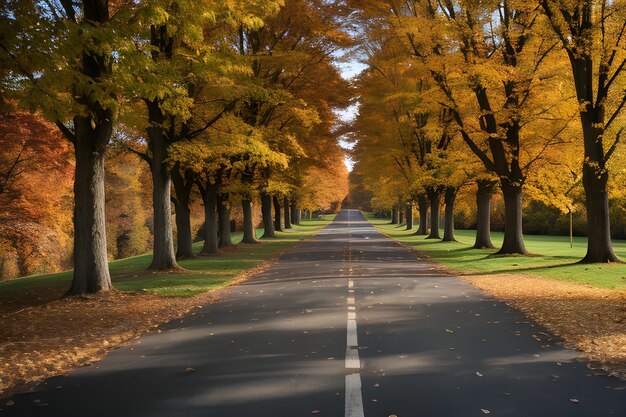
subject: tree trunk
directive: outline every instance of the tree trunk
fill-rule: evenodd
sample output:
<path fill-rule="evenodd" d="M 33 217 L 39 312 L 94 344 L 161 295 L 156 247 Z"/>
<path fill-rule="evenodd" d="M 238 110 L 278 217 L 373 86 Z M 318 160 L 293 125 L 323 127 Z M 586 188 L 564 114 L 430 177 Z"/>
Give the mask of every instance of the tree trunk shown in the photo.
<path fill-rule="evenodd" d="M 405 208 L 406 214 L 406 230 L 411 230 L 413 226 L 413 204 L 409 202 L 410 203 L 407 203 Z"/>
<path fill-rule="evenodd" d="M 613 250 L 610 232 L 610 223 L 607 186 L 608 178 L 608 173 L 606 169 L 599 173 L 596 168 L 584 162 L 583 169 L 583 183 L 585 190 L 585 202 L 587 214 L 587 224 L 588 236 L 587 253 L 581 262 L 585 263 L 608 262 L 620 262 Z"/>
<path fill-rule="evenodd" d="M 285 225 L 285 229 L 292 229 L 289 201 L 287 197 L 285 197 L 283 202 L 284 218 Z"/>
<path fill-rule="evenodd" d="M 283 219 L 280 199 L 276 196 L 273 197 L 274 213 L 274 227 L 275 231 L 285 232 L 285 223 Z"/>
<path fill-rule="evenodd" d="M 299 225 L 300 223 L 300 212 L 298 208 L 297 207 L 296 203 L 292 203 L 290 206 L 291 217 L 291 221 L 292 225 Z"/>
<path fill-rule="evenodd" d="M 496 254 L 527 254 L 525 247 L 523 238 L 522 219 L 522 185 L 512 185 L 506 182 L 501 182 L 501 188 L 503 193 L 505 209 L 505 226 L 503 243 L 501 248 Z"/>
<path fill-rule="evenodd" d="M 252 216 L 252 208 L 250 200 L 244 199 L 242 202 L 243 220 L 244 224 L 243 237 L 242 243 L 258 243 L 256 236 L 255 229 Z"/>
<path fill-rule="evenodd" d="M 192 240 L 193 240 L 191 231 L 190 216 L 190 210 L 189 206 L 177 200 L 175 202 L 175 218 L 177 229 L 177 242 L 176 259 L 186 259 L 193 258 Z"/>
<path fill-rule="evenodd" d="M 302 218 L 302 210 L 298 208 L 296 208 L 296 224 L 299 225 L 301 224 Z"/>
<path fill-rule="evenodd" d="M 427 239 L 440 239 L 439 224 L 439 204 L 440 196 L 439 192 L 435 191 L 429 191 L 428 195 L 430 202 L 431 222 L 430 229 L 430 233 L 427 237 Z"/>
<path fill-rule="evenodd" d="M 230 218 L 231 210 L 228 201 L 228 194 L 218 194 L 218 204 L 219 230 L 219 234 L 218 247 L 221 248 L 231 246 L 233 245 L 232 240 L 230 224 Z"/>
<path fill-rule="evenodd" d="M 166 270 L 178 268 L 175 257 L 171 216 L 171 179 L 170 172 L 166 165 L 166 161 L 168 157 L 168 146 L 167 139 L 164 135 L 162 129 L 163 118 L 158 103 L 154 101 L 149 103 L 148 107 L 151 126 L 147 129 L 151 154 L 151 168 L 153 187 L 153 230 L 154 238 L 152 263 L 148 269 L 155 270 Z"/>
<path fill-rule="evenodd" d="M 272 217 L 272 199 L 271 195 L 263 191 L 260 194 L 261 200 L 262 220 L 263 218 L 264 232 L 261 238 L 271 238 L 275 237 L 275 232 L 274 225 Z"/>
<path fill-rule="evenodd" d="M 398 213 L 396 209 L 397 208 L 392 208 L 391 211 L 391 224 L 397 224 L 397 217 Z"/>
<path fill-rule="evenodd" d="M 404 211 L 400 208 L 397 209 L 398 213 L 398 224 L 401 225 L 404 221 Z"/>
<path fill-rule="evenodd" d="M 74 191 L 74 251 L 73 255 L 74 267 L 73 277 L 70 293 L 75 294 L 92 293 L 108 290 L 112 288 L 108 266 L 105 217 L 104 155 L 112 129 L 110 121 L 100 122 L 93 130 L 91 126 L 91 117 L 74 117 L 75 133 L 75 153 L 76 161 Z"/>
<path fill-rule="evenodd" d="M 488 248 L 494 248 L 490 234 L 490 220 L 491 202 L 493 191 L 493 183 L 488 181 L 478 181 L 478 188 L 476 196 L 477 213 L 476 239 L 473 247 L 477 249 Z"/>
<path fill-rule="evenodd" d="M 452 242 L 456 241 L 454 234 L 454 205 L 458 189 L 456 188 L 446 188 L 444 196 L 445 206 L 444 229 L 444 235 L 442 241 L 447 242 Z"/>
<path fill-rule="evenodd" d="M 102 107 L 101 102 L 92 98 L 90 91 L 86 91 L 78 100 L 82 104 L 86 104 L 86 115 L 74 117 L 74 135 L 64 133 L 73 141 L 75 150 L 74 209 L 74 244 L 73 255 L 74 267 L 72 283 L 69 292 L 73 294 L 93 293 L 112 289 L 108 264 L 105 217 L 105 177 L 104 160 L 106 148 L 111 139 L 114 116 L 113 110 Z M 111 71 L 110 54 L 100 54 L 90 48 L 86 48 L 82 54 L 81 73 L 97 82 L 107 78 Z M 104 24 L 109 21 L 108 2 L 104 1 L 83 2 L 83 20 L 95 25 Z M 81 83 L 81 89 L 88 89 L 87 83 Z"/>
<path fill-rule="evenodd" d="M 175 218 L 177 229 L 177 244 L 176 259 L 188 259 L 194 257 L 192 246 L 192 238 L 190 219 L 190 197 L 193 184 L 194 175 L 190 172 L 181 173 L 179 167 L 175 166 L 171 172 L 174 189 Z"/>
<path fill-rule="evenodd" d="M 202 249 L 200 252 L 201 255 L 210 255 L 219 253 L 218 235 L 217 226 L 217 207 L 218 195 L 217 197 L 218 188 L 214 185 L 212 185 L 207 182 L 206 186 L 201 192 L 203 200 L 205 217 L 204 232 L 205 238 Z"/>
<path fill-rule="evenodd" d="M 424 196 L 419 196 L 418 199 L 419 221 L 418 231 L 417 229 L 416 235 L 428 235 L 428 199 Z"/>

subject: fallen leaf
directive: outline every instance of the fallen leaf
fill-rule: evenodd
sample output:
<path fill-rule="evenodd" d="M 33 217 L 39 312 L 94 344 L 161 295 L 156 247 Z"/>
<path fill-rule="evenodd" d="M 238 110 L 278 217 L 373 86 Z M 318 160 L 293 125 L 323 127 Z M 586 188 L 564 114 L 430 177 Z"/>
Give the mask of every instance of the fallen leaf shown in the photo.
<path fill-rule="evenodd" d="M 481 409 L 481 412 L 484 414 L 491 414 L 490 410 L 486 409 Z"/>
<path fill-rule="evenodd" d="M 186 370 L 186 372 L 194 372 L 195 370 L 195 369 L 191 367 L 187 367 Z"/>
<path fill-rule="evenodd" d="M 315 409 L 310 413 L 314 414 L 318 414 L 320 411 L 316 409 Z"/>
<path fill-rule="evenodd" d="M 575 404 L 579 404 L 580 402 L 579 400 L 574 398 L 570 398 L 569 401 Z"/>
<path fill-rule="evenodd" d="M 477 371 L 477 372 L 474 373 L 479 377 L 483 377 L 483 374 L 482 373 Z"/>

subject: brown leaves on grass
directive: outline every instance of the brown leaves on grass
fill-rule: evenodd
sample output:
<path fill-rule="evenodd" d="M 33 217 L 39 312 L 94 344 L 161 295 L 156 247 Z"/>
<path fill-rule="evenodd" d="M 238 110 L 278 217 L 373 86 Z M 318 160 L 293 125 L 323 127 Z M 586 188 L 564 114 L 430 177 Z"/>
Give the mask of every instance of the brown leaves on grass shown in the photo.
<path fill-rule="evenodd" d="M 544 326 L 556 335 L 565 340 L 567 346 L 582 351 L 590 361 L 598 363 L 600 368 L 612 375 L 626 380 L 626 291 L 604 289 L 539 277 L 522 275 L 500 274 L 501 275 L 469 276 L 462 277 L 477 287 L 488 292 L 497 298 L 516 308 L 521 310 L 538 323 Z"/>
<path fill-rule="evenodd" d="M 67 372 L 76 367 L 101 359 L 108 351 L 136 338 L 160 324 L 184 315 L 194 308 L 203 306 L 218 299 L 220 290 L 189 297 L 163 297 L 146 292 L 128 293 L 113 291 L 102 294 L 71 297 L 63 297 L 64 288 L 47 288 L 43 287 L 15 294 L 0 294 L 0 391 L 0 395 L 6 395 L 42 379 Z M 271 258 L 231 279 L 230 285 L 237 284 L 269 268 L 286 249 L 283 249 Z"/>
<path fill-rule="evenodd" d="M 0 393 L 46 377 L 66 372 L 77 366 L 99 359 L 109 350 L 139 336 L 160 323 L 180 316 L 194 307 L 198 300 L 191 298 L 167 298 L 145 293 L 130 294 L 113 291 L 106 294 L 62 298 L 48 303 L 11 314 L 2 314 L 3 325 L 0 330 Z"/>

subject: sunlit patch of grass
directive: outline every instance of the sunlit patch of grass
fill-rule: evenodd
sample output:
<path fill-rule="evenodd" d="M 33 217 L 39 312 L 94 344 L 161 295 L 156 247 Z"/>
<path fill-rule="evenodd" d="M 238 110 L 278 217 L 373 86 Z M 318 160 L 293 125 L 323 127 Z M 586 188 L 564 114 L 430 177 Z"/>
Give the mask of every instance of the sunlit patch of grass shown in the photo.
<path fill-rule="evenodd" d="M 442 242 L 438 240 L 428 240 L 423 236 L 415 236 L 416 228 L 407 232 L 404 226 L 392 225 L 389 219 L 378 219 L 368 213 L 364 213 L 370 222 L 380 231 L 397 240 L 416 248 L 433 259 L 440 262 L 454 272 L 467 275 L 513 273 L 520 273 L 540 276 L 604 288 L 626 288 L 626 264 L 583 264 L 577 263 L 585 256 L 587 240 L 583 237 L 575 237 L 571 249 L 568 236 L 524 235 L 526 248 L 533 256 L 493 256 L 497 249 L 472 249 L 476 231 L 470 230 L 458 230 L 454 233 L 458 242 Z M 626 260 L 626 241 L 614 241 L 614 250 L 621 259 Z M 497 248 L 501 245 L 503 236 L 502 232 L 492 232 L 492 241 Z"/>
<path fill-rule="evenodd" d="M 312 220 L 303 220 L 300 225 L 281 233 L 277 231 L 277 237 L 272 239 L 261 239 L 259 244 L 241 244 L 242 234 L 238 232 L 233 234 L 233 241 L 237 246 L 229 249 L 218 255 L 203 257 L 180 261 L 179 265 L 185 270 L 168 272 L 152 272 L 147 270 L 151 261 L 151 253 L 110 262 L 109 266 L 114 287 L 122 291 L 147 291 L 166 296 L 190 296 L 228 285 L 234 277 L 258 265 L 299 241 L 312 235 L 328 224 L 335 218 L 331 215 Z M 0 292 L 5 293 L 26 291 L 30 289 L 69 288 L 72 277 L 71 270 L 60 273 L 32 276 L 4 282 L 0 282 Z M 199 253 L 203 242 L 196 242 L 193 247 Z M 257 229 L 257 236 L 261 236 L 264 229 Z"/>

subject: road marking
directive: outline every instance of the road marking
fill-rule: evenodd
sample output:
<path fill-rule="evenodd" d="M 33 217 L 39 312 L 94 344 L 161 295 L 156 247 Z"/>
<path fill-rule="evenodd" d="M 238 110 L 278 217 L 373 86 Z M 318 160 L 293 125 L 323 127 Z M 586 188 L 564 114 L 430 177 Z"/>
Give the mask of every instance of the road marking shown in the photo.
<path fill-rule="evenodd" d="M 354 373 L 348 373 L 345 378 L 345 417 L 364 417 L 363 401 L 362 396 L 362 386 L 360 374 L 355 370 L 360 370 L 360 362 L 358 346 L 355 297 L 347 297 L 347 307 L 348 311 L 347 320 L 347 336 L 346 340 L 347 344 L 345 362 L 345 368 Z M 351 209 L 348 213 L 348 252 L 347 256 L 348 266 L 348 275 L 351 276 L 354 272 L 352 266 L 353 259 L 352 253 L 351 214 Z M 354 293 L 354 283 L 352 279 L 348 279 L 348 293 Z"/>
<path fill-rule="evenodd" d="M 349 347 L 347 347 L 346 350 L 345 368 L 348 369 L 360 369 L 360 361 L 358 351 L 358 349 Z"/>
<path fill-rule="evenodd" d="M 347 417 L 364 417 L 363 402 L 361 392 L 361 380 L 360 375 L 358 373 L 346 375 L 346 380 L 345 415 Z"/>
<path fill-rule="evenodd" d="M 353 320 L 348 320 L 347 325 L 347 346 L 352 347 L 358 347 L 357 332 L 356 320 L 352 319 Z"/>

